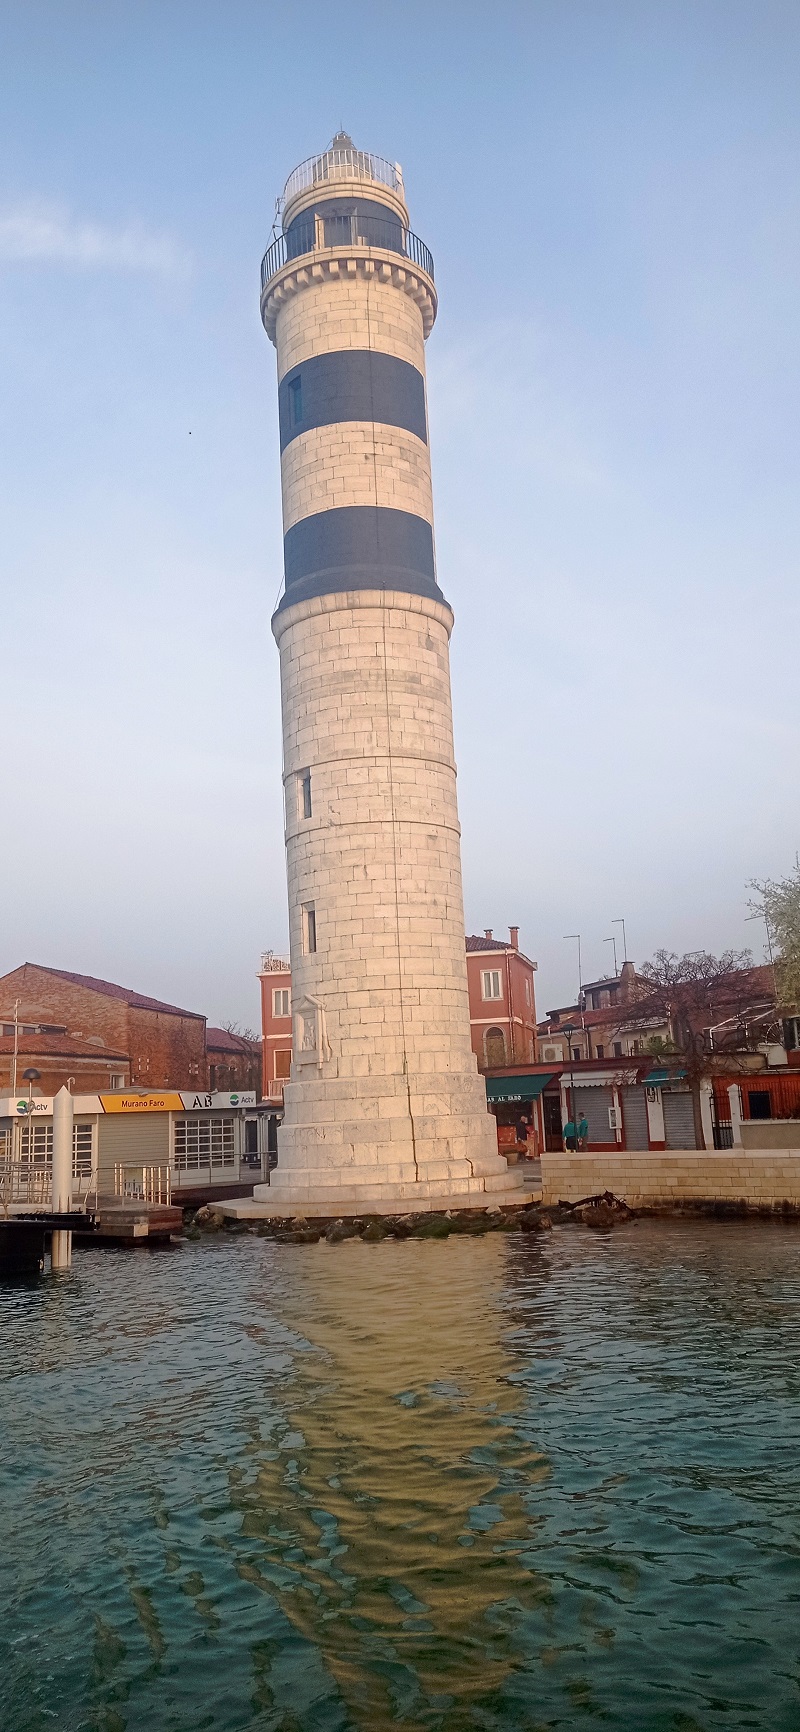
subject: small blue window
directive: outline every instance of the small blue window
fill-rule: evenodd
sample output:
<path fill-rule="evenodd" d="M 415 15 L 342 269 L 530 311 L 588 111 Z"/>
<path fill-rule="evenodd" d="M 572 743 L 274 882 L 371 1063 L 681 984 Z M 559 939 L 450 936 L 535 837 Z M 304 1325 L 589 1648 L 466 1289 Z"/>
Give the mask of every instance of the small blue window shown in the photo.
<path fill-rule="evenodd" d="M 301 376 L 297 375 L 288 383 L 291 426 L 298 426 L 302 420 L 302 391 Z"/>

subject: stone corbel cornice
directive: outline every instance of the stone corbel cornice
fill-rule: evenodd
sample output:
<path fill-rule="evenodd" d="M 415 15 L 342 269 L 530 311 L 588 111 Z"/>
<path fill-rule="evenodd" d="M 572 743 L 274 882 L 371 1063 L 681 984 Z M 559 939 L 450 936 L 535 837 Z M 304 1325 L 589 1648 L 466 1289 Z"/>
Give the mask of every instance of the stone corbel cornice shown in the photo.
<path fill-rule="evenodd" d="M 393 252 L 372 248 L 353 247 L 319 250 L 288 262 L 268 282 L 261 296 L 261 315 L 265 330 L 274 344 L 277 318 L 280 308 L 294 295 L 322 281 L 373 277 L 383 283 L 391 284 L 414 300 L 421 312 L 424 338 L 428 337 L 435 321 L 438 304 L 434 282 L 426 273 Z"/>

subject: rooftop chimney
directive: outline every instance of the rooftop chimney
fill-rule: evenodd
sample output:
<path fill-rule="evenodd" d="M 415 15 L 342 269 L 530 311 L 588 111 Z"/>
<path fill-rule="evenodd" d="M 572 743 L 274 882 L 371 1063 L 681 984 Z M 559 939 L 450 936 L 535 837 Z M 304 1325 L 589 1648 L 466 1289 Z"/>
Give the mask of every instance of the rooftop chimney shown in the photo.
<path fill-rule="evenodd" d="M 492 934 L 492 929 L 485 929 L 485 938 L 488 940 L 492 940 L 493 932 Z"/>
<path fill-rule="evenodd" d="M 519 926 L 509 926 L 511 946 L 515 951 L 519 949 Z"/>

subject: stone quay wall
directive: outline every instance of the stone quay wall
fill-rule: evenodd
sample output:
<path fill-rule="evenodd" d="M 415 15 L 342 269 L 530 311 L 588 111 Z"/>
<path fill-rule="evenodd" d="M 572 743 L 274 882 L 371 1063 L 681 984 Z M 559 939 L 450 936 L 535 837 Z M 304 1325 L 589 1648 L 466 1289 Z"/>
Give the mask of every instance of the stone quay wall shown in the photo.
<path fill-rule="evenodd" d="M 699 1151 L 598 1153 L 576 1156 L 558 1152 L 542 1154 L 542 1202 L 552 1207 L 560 1201 L 575 1202 L 608 1190 L 634 1208 L 662 1208 L 720 1203 L 743 1204 L 756 1209 L 800 1208 L 800 1146 L 793 1148 L 743 1148 Z"/>

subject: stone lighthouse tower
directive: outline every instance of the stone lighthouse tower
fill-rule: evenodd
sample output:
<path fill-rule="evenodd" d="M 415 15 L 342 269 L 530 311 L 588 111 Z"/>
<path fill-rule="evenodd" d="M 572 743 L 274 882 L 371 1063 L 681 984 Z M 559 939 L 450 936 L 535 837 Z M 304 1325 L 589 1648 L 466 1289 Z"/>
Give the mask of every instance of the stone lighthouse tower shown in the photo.
<path fill-rule="evenodd" d="M 282 231 L 262 262 L 261 314 L 277 352 L 286 589 L 272 623 L 280 654 L 294 1054 L 272 1183 L 255 1193 L 275 1213 L 393 1212 L 518 1199 L 521 1180 L 500 1155 L 470 1040 L 449 666 L 453 614 L 436 581 L 424 346 L 438 310 L 431 254 L 410 230 L 400 167 L 362 151 L 341 133 L 327 150 L 294 170 L 285 187 Z"/>

